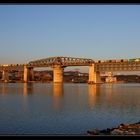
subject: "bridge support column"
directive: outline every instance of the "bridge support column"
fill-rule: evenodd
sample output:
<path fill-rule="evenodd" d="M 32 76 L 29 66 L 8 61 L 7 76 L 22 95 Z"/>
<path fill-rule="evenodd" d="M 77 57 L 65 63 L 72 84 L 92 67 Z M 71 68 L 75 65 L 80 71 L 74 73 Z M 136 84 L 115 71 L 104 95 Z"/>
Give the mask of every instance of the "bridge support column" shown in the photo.
<path fill-rule="evenodd" d="M 28 69 L 26 65 L 24 65 L 24 82 L 28 82 Z"/>
<path fill-rule="evenodd" d="M 97 83 L 101 83 L 100 72 L 96 71 L 95 70 L 95 64 L 94 63 L 90 65 L 89 68 L 89 79 L 88 83 L 91 84 Z"/>
<path fill-rule="evenodd" d="M 63 81 L 63 70 L 64 68 L 60 65 L 54 65 L 53 68 L 53 82 L 56 83 L 62 83 Z"/>
<path fill-rule="evenodd" d="M 98 71 L 93 74 L 95 75 L 94 82 L 97 83 L 103 83 L 101 81 L 100 72 Z"/>
<path fill-rule="evenodd" d="M 29 67 L 29 69 L 25 64 L 24 69 L 24 82 L 26 82 L 34 80 L 33 67 Z"/>
<path fill-rule="evenodd" d="M 4 80 L 4 82 L 8 82 L 9 80 L 9 74 L 7 70 L 3 70 L 2 75 L 2 80 Z"/>
<path fill-rule="evenodd" d="M 94 82 L 94 70 L 95 64 L 94 63 L 90 65 L 89 68 L 89 79 L 88 83 L 91 84 L 95 83 Z"/>
<path fill-rule="evenodd" d="M 29 67 L 31 68 L 28 68 L 29 76 L 29 80 L 32 81 L 34 80 L 34 74 L 33 67 Z"/>

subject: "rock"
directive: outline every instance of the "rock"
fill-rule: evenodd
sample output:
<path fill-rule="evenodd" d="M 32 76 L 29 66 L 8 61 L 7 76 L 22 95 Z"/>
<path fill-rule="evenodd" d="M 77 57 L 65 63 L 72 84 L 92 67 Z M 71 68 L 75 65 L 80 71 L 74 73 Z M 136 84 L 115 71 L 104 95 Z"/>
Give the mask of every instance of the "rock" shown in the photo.
<path fill-rule="evenodd" d="M 137 133 L 133 132 L 129 132 L 126 134 L 131 135 L 135 135 Z"/>
<path fill-rule="evenodd" d="M 99 131 L 97 130 L 93 130 L 95 131 L 87 131 L 88 134 L 95 135 L 99 135 Z"/>
<path fill-rule="evenodd" d="M 113 129 L 115 130 L 111 131 L 111 134 L 114 135 L 122 135 L 123 133 L 124 132 L 118 129 Z"/>
<path fill-rule="evenodd" d="M 140 122 L 132 124 L 121 124 L 116 128 L 109 129 L 111 128 L 109 128 L 102 130 L 98 131 L 100 130 L 88 131 L 87 132 L 88 134 L 93 135 L 140 135 Z"/>

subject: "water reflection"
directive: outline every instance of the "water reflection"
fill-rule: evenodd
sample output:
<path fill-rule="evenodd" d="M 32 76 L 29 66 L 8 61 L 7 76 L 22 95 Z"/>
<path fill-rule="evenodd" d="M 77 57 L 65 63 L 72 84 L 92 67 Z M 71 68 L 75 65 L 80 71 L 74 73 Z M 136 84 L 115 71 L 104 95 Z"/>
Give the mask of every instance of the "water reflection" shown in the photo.
<path fill-rule="evenodd" d="M 117 126 L 121 123 L 128 123 L 131 121 L 135 122 L 139 121 L 140 111 L 140 84 L 95 84 L 91 85 L 85 84 L 64 84 L 32 83 L 1 83 L 0 86 L 0 134 L 22 134 L 26 135 L 31 134 L 51 134 L 49 135 L 58 134 L 71 134 L 85 134 L 87 130 L 112 128 Z M 7 95 L 1 95 L 5 93 Z"/>
<path fill-rule="evenodd" d="M 23 86 L 23 96 L 27 96 L 28 94 L 32 94 L 33 92 L 33 83 L 24 83 Z"/>
<path fill-rule="evenodd" d="M 63 83 L 53 83 L 53 105 L 55 109 L 59 110 L 62 106 L 62 101 L 61 98 L 62 100 L 63 90 Z"/>
<path fill-rule="evenodd" d="M 106 85 L 106 97 L 108 101 L 111 101 L 112 100 L 113 92 L 113 84 L 110 83 Z"/>
<path fill-rule="evenodd" d="M 23 83 L 23 101 L 22 102 L 23 112 L 28 113 L 30 112 L 29 104 L 29 100 L 28 95 L 33 93 L 34 92 L 33 89 L 33 83 Z"/>
<path fill-rule="evenodd" d="M 89 84 L 88 87 L 88 98 L 89 108 L 92 109 L 93 109 L 96 103 L 97 97 L 98 94 L 99 96 L 99 92 L 100 86 L 97 84 Z"/>
<path fill-rule="evenodd" d="M 3 83 L 2 86 L 2 95 L 4 95 L 8 94 L 9 88 L 9 86 L 7 86 L 7 83 Z"/>

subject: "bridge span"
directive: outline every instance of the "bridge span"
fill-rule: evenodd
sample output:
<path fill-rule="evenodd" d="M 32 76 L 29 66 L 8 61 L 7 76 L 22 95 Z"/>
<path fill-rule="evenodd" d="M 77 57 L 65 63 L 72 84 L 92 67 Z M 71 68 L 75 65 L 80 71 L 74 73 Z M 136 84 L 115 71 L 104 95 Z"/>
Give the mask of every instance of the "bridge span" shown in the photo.
<path fill-rule="evenodd" d="M 95 61 L 91 59 L 83 58 L 66 57 L 60 56 L 56 56 L 58 57 L 52 57 L 36 60 L 28 62 L 30 63 L 22 64 L 10 64 L 0 65 L 0 71 L 2 71 L 2 78 L 4 81 L 8 81 L 9 80 L 8 75 L 9 72 L 13 70 L 23 70 L 24 72 L 23 80 L 24 82 L 33 81 L 34 79 L 34 73 L 33 68 L 38 67 L 51 67 L 53 70 L 53 81 L 54 83 L 58 83 L 63 82 L 63 72 L 64 68 L 71 66 L 89 66 L 89 83 L 101 83 L 100 73 L 103 72 L 123 71 L 140 71 L 140 61 L 134 61 L 118 60 L 107 60 L 99 61 L 101 60 Z"/>

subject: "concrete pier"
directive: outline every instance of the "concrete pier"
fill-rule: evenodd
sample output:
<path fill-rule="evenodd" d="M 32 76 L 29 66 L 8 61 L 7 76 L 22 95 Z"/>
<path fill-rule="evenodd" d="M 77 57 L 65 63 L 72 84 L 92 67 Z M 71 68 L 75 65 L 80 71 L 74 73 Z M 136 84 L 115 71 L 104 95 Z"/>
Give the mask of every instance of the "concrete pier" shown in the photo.
<path fill-rule="evenodd" d="M 64 68 L 60 65 L 54 65 L 53 68 L 53 82 L 56 83 L 62 83 L 63 81 L 63 70 Z"/>
<path fill-rule="evenodd" d="M 95 64 L 94 63 L 90 65 L 89 68 L 89 79 L 88 83 L 90 84 L 99 83 L 103 83 L 101 81 L 100 72 L 96 71 L 95 70 Z"/>
<path fill-rule="evenodd" d="M 29 81 L 33 81 L 34 79 L 34 74 L 33 67 L 29 67 L 31 68 L 28 68 L 29 76 Z"/>
<path fill-rule="evenodd" d="M 26 82 L 34 80 L 33 67 L 27 67 L 25 64 L 24 67 L 24 82 Z"/>
<path fill-rule="evenodd" d="M 94 73 L 94 83 L 102 83 L 100 73 L 99 71 L 95 72 Z"/>
<path fill-rule="evenodd" d="M 90 65 L 89 68 L 89 79 L 88 83 L 91 84 L 95 83 L 94 82 L 94 70 L 95 64 L 94 63 Z"/>
<path fill-rule="evenodd" d="M 3 70 L 2 75 L 2 79 L 4 82 L 8 82 L 9 80 L 9 74 L 7 70 Z"/>
<path fill-rule="evenodd" d="M 27 82 L 28 80 L 28 69 L 26 65 L 24 65 L 24 82 Z"/>

